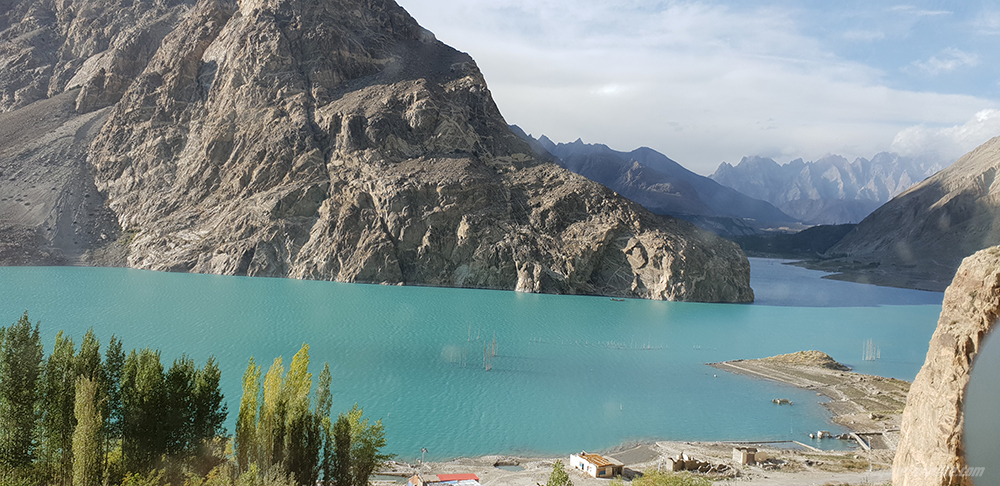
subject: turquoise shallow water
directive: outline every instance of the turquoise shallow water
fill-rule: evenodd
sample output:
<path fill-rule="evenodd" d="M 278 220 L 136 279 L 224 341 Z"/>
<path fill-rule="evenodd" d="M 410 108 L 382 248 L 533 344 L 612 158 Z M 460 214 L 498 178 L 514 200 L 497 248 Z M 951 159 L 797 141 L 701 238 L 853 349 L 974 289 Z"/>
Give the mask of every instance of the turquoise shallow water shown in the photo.
<path fill-rule="evenodd" d="M 617 303 L 601 297 L 535 295 L 512 292 L 348 284 L 292 280 L 161 273 L 126 269 L 22 267 L 0 268 L 0 322 L 13 322 L 26 308 L 33 322 L 40 320 L 47 352 L 59 328 L 78 338 L 92 325 L 103 343 L 114 333 L 130 348 L 149 346 L 161 349 L 166 362 L 186 353 L 201 362 L 213 354 L 220 360 L 232 427 L 239 400 L 239 380 L 251 354 L 266 367 L 279 354 L 289 360 L 304 341 L 310 344 L 314 374 L 328 360 L 333 373 L 334 409 L 345 410 L 356 401 L 386 424 L 389 451 L 413 459 L 426 446 L 429 459 L 501 453 L 564 453 L 584 449 L 597 450 L 635 439 L 704 440 L 803 440 L 808 432 L 823 429 L 838 431 L 813 393 L 778 384 L 719 372 L 703 363 L 820 348 L 860 372 L 912 379 L 921 365 L 939 312 L 942 294 L 881 288 L 820 279 L 822 274 L 755 258 L 753 280 L 759 303 L 752 305 L 674 303 L 633 300 Z M 499 348 L 491 372 L 482 369 L 484 343 L 496 337 Z M 882 349 L 880 362 L 860 361 L 864 341 L 872 338 Z M 791 398 L 795 407 L 777 407 L 770 402 L 773 397 Z"/>

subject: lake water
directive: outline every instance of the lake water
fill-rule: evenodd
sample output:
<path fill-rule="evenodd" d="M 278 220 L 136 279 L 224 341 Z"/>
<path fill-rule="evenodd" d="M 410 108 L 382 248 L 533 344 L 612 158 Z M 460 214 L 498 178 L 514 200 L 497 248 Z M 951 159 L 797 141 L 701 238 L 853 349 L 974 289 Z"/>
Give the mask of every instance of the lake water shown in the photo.
<path fill-rule="evenodd" d="M 750 305 L 677 303 L 475 290 L 381 286 L 294 280 L 163 273 L 126 269 L 63 267 L 0 267 L 0 322 L 13 323 L 25 309 L 33 322 L 41 321 L 45 350 L 50 352 L 56 331 L 63 329 L 78 341 L 92 325 L 103 344 L 115 333 L 128 349 L 148 346 L 161 349 L 166 363 L 185 353 L 201 363 L 213 354 L 220 362 L 232 429 L 239 401 L 240 379 L 251 354 L 265 367 L 279 354 L 288 361 L 304 342 L 310 344 L 314 375 L 329 361 L 333 376 L 334 410 L 346 410 L 355 402 L 386 425 L 387 449 L 405 459 L 417 458 L 425 446 L 428 459 L 511 453 L 563 453 L 607 448 L 631 440 L 808 440 L 806 433 L 824 428 L 840 433 L 814 393 L 775 383 L 723 373 L 703 363 L 819 349 L 861 372 L 912 380 L 922 363 L 941 307 L 942 293 L 890 289 L 822 279 L 821 273 L 780 264 L 773 260 L 751 259 L 757 303 Z M 882 348 L 880 361 L 861 362 L 863 344 L 870 338 Z M 483 369 L 484 344 L 496 338 L 497 350 L 490 372 Z M 794 407 L 772 405 L 774 397 L 791 398 Z"/>

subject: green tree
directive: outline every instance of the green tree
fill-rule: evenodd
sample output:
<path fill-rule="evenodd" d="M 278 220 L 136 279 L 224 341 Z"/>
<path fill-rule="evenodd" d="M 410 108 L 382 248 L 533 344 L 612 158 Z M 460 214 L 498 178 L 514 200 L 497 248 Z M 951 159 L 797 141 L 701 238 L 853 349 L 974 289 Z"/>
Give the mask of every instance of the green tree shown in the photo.
<path fill-rule="evenodd" d="M 319 423 L 320 432 L 322 440 L 322 450 L 320 460 L 321 473 L 324 481 L 331 481 L 333 477 L 334 461 L 334 451 L 335 445 L 330 414 L 332 405 L 332 395 L 330 389 L 332 379 L 329 364 L 324 362 L 324 368 L 318 378 L 316 395 L 317 401 L 315 415 Z"/>
<path fill-rule="evenodd" d="M 260 391 L 261 368 L 257 366 L 252 356 L 242 379 L 242 393 L 236 426 L 235 453 L 239 473 L 249 471 L 251 463 L 256 462 L 258 456 L 257 427 L 257 414 Z"/>
<path fill-rule="evenodd" d="M 220 386 L 221 380 L 221 372 L 214 357 L 209 358 L 204 367 L 200 368 L 196 373 L 193 400 L 194 405 L 193 422 L 193 437 L 196 445 L 200 445 L 201 442 L 225 435 L 226 431 L 223 425 L 226 419 L 228 412 Z"/>
<path fill-rule="evenodd" d="M 125 361 L 123 369 L 122 392 L 123 415 L 122 420 L 122 453 L 125 470 L 132 473 L 144 473 L 152 469 L 156 461 L 166 450 L 166 429 L 162 414 L 165 397 L 165 381 L 159 352 L 146 348 L 137 353 L 134 349 Z"/>
<path fill-rule="evenodd" d="M 76 424 L 72 439 L 73 459 L 73 486 L 98 486 L 101 482 L 102 459 L 101 448 L 101 431 L 103 422 L 98 404 L 99 385 L 85 375 L 80 375 L 75 384 L 75 401 L 74 412 Z"/>
<path fill-rule="evenodd" d="M 103 367 L 104 385 L 103 389 L 102 414 L 104 418 L 103 431 L 104 441 L 104 468 L 108 477 L 117 483 L 120 478 L 120 474 L 111 474 L 110 467 L 110 457 L 113 450 L 121 447 L 122 435 L 122 416 L 123 410 L 121 388 L 125 358 L 122 342 L 112 335 L 105 353 L 105 358 Z"/>
<path fill-rule="evenodd" d="M 351 469 L 351 422 L 347 415 L 343 414 L 339 414 L 336 422 L 333 426 L 334 446 L 334 457 L 332 467 L 332 477 L 324 480 L 329 484 L 331 478 L 335 486 L 352 486 Z"/>
<path fill-rule="evenodd" d="M 561 460 L 557 460 L 553 465 L 552 471 L 546 484 L 546 486 L 574 486 L 568 474 L 565 470 L 564 465 Z"/>
<path fill-rule="evenodd" d="M 70 482 L 72 473 L 72 439 L 75 422 L 74 413 L 75 387 L 77 366 L 73 339 L 65 337 L 61 331 L 56 336 L 53 350 L 46 361 L 40 387 L 41 443 L 44 459 L 55 481 L 60 484 Z"/>
<path fill-rule="evenodd" d="M 37 322 L 33 330 L 26 311 L 19 320 L 8 329 L 0 331 L 4 338 L 0 342 L 0 432 L 0 466 L 16 469 L 29 465 L 32 461 L 35 447 L 33 439 L 36 421 L 35 409 L 38 396 L 37 390 L 43 353 L 39 335 L 39 327 Z"/>
<path fill-rule="evenodd" d="M 363 416 L 363 411 L 356 403 L 347 415 L 350 424 L 351 436 L 350 456 L 351 472 L 353 486 L 367 486 L 371 475 L 386 461 L 392 458 L 392 454 L 385 454 L 380 451 L 387 444 L 384 435 L 384 427 L 379 419 L 373 424 L 369 424 L 369 419 Z"/>
<path fill-rule="evenodd" d="M 164 381 L 165 389 L 161 420 L 164 427 L 164 452 L 170 455 L 175 456 L 189 450 L 193 440 L 193 418 L 194 406 L 193 402 L 196 370 L 194 361 L 186 356 L 182 356 L 174 361 L 166 373 Z"/>
<path fill-rule="evenodd" d="M 75 362 L 76 372 L 77 376 L 85 376 L 91 379 L 98 387 L 98 399 L 100 399 L 104 392 L 105 371 L 102 365 L 100 353 L 100 343 L 94 333 L 93 328 L 89 328 L 86 332 L 80 346 Z"/>
<path fill-rule="evenodd" d="M 277 465 L 282 465 L 284 461 L 285 414 L 287 406 L 287 398 L 284 392 L 283 379 L 285 372 L 281 356 L 275 359 L 264 378 L 261 404 L 257 428 L 260 459 L 259 461 L 265 470 Z"/>
<path fill-rule="evenodd" d="M 312 386 L 312 374 L 308 372 L 309 358 L 309 346 L 305 343 L 294 356 L 283 384 L 283 392 L 286 402 L 286 414 L 285 455 L 284 462 L 286 471 L 292 473 L 299 484 L 315 484 L 319 471 L 319 458 L 322 443 L 319 428 L 319 422 L 310 409 L 310 394 Z"/>

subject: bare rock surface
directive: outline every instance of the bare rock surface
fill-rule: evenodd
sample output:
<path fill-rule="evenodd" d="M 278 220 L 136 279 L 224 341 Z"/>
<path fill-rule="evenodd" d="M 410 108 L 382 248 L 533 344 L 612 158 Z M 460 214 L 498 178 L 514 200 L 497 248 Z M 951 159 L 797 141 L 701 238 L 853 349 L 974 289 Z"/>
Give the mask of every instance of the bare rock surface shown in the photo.
<path fill-rule="evenodd" d="M 994 247 L 977 252 L 964 260 L 946 292 L 938 326 L 931 339 L 925 363 L 911 386 L 903 416 L 900 442 L 893 465 L 893 484 L 899 486 L 964 486 L 973 484 L 972 478 L 962 474 L 966 467 L 963 439 L 964 419 L 963 407 L 972 368 L 980 347 L 1000 316 L 1000 247 Z"/>
<path fill-rule="evenodd" d="M 90 117 L 100 128 L 74 140 L 92 143 L 69 159 L 88 170 L 80 176 L 96 186 L 102 208 L 114 216 L 115 228 L 85 245 L 82 262 L 107 265 L 117 251 L 129 266 L 157 270 L 365 282 L 507 289 L 531 292 L 614 295 L 656 299 L 737 302 L 752 301 L 748 261 L 737 246 L 679 220 L 655 216 L 604 187 L 539 159 L 505 124 L 473 59 L 439 42 L 391 0 L 203 0 L 194 6 L 182 2 L 154 3 L 140 15 L 139 30 L 106 35 L 59 78 L 49 91 L 68 90 L 49 99 L 25 93 L 21 76 L 0 79 L 10 117 L 58 97 L 68 118 Z M 143 47 L 118 64 L 101 61 L 124 43 L 122 35 Z M 89 4 L 97 24 L 112 26 L 116 3 Z M 0 27 L 22 32 L 29 13 L 8 14 Z M 34 219 L 2 218 L 48 232 Z M 65 15 L 81 15 L 85 1 Z M 11 53 L 19 43 L 3 41 Z"/>
<path fill-rule="evenodd" d="M 950 167 L 914 186 L 876 210 L 826 253 L 834 259 L 817 264 L 816 268 L 844 272 L 848 279 L 871 283 L 941 291 L 947 286 L 962 260 L 979 250 L 1000 244 L 1000 186 L 995 175 L 1000 167 L 1000 136 L 987 142 L 961 158 Z"/>
<path fill-rule="evenodd" d="M 38 264 L 51 265 L 80 263 L 87 250 L 111 243 L 117 236 L 117 217 L 103 205 L 103 198 L 96 188 L 90 166 L 85 162 L 88 147 L 107 118 L 107 108 L 80 115 L 73 110 L 78 89 L 48 99 L 38 101 L 22 109 L 0 115 L 0 262 L 16 265 Z"/>

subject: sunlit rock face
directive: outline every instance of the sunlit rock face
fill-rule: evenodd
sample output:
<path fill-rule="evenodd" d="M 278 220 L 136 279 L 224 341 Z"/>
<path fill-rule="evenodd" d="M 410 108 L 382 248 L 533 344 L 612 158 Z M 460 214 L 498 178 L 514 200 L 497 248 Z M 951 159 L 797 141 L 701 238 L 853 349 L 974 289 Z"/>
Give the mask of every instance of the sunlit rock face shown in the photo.
<path fill-rule="evenodd" d="M 541 160 L 506 126 L 472 57 L 442 44 L 391 0 L 206 0 L 194 5 L 165 3 L 167 31 L 161 36 L 133 36 L 151 55 L 126 56 L 142 67 L 94 59 L 76 67 L 76 112 L 107 110 L 85 154 L 102 206 L 114 214 L 123 236 L 115 244 L 126 249 L 123 261 L 132 267 L 159 270 L 365 282 L 505 289 L 532 292 L 629 296 L 654 299 L 741 302 L 752 301 L 748 261 L 738 247 L 682 221 L 655 216 L 600 185 Z M 92 6 L 97 17 L 111 16 L 114 5 Z M 16 96 L 9 109 L 20 106 Z"/>
<path fill-rule="evenodd" d="M 964 260 L 946 292 L 937 329 L 931 339 L 925 363 L 911 386 L 902 420 L 900 441 L 894 461 L 892 483 L 898 486 L 965 486 L 974 484 L 965 457 L 964 431 L 965 421 L 964 406 L 972 369 L 980 348 L 1000 317 L 1000 246 L 978 252 Z"/>
<path fill-rule="evenodd" d="M 862 221 L 856 228 L 826 253 L 831 256 L 846 256 L 848 260 L 855 259 L 879 264 L 884 271 L 891 272 L 895 270 L 924 273 L 926 278 L 948 282 L 963 259 L 981 249 L 1000 244 L 1000 184 L 996 184 L 996 175 L 1000 162 L 1000 136 L 987 142 L 961 158 L 955 164 L 918 184 L 878 209 Z"/>

